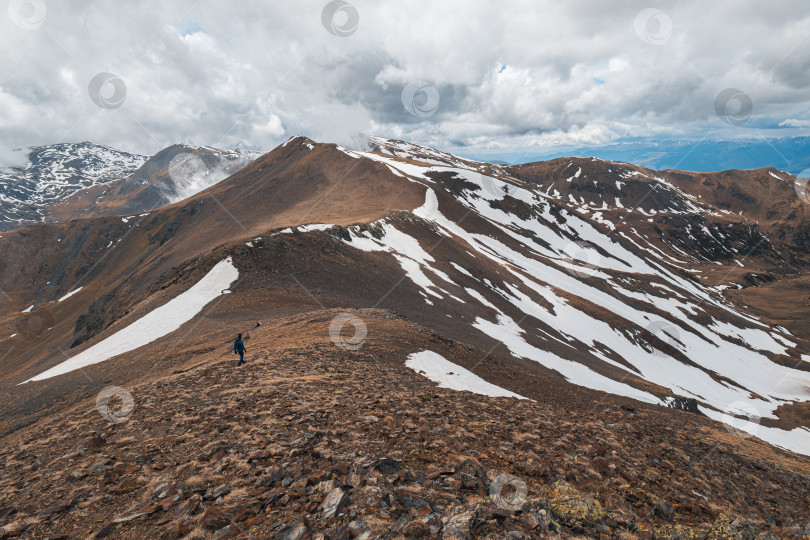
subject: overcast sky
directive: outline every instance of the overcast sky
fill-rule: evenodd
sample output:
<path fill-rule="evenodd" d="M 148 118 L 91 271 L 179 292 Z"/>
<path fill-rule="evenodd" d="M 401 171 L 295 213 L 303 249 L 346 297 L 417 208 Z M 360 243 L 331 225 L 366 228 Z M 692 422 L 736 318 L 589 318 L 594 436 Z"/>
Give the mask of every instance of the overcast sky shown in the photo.
<path fill-rule="evenodd" d="M 667 138 L 788 136 L 807 135 L 810 117 L 810 1 L 727 0 L 666 2 L 623 0 L 493 2 L 475 1 L 275 1 L 245 2 L 4 0 L 8 13 L 0 12 L 0 148 L 88 140 L 148 155 L 174 143 L 269 150 L 295 133 L 350 146 L 360 133 L 405 139 L 450 150 L 464 148 L 469 151 L 542 150 L 555 145 L 594 145 L 640 137 Z"/>

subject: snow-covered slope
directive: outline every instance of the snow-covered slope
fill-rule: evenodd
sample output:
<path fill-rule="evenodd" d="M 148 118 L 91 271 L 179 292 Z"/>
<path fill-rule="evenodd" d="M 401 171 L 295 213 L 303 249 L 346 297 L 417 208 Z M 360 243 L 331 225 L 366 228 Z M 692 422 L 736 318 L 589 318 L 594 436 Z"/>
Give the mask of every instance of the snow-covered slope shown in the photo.
<path fill-rule="evenodd" d="M 239 277 L 238 270 L 234 267 L 230 258 L 217 264 L 203 279 L 186 291 L 159 308 L 155 309 L 137 321 L 67 360 L 25 381 L 26 382 L 43 380 L 70 372 L 87 366 L 106 361 L 116 356 L 139 348 L 175 331 L 195 316 L 210 302 L 220 295 L 227 292 L 227 288 Z"/>
<path fill-rule="evenodd" d="M 35 147 L 17 151 L 10 157 L 19 158 L 11 161 L 6 153 L 7 168 L 0 162 L 0 231 L 16 228 L 30 223 L 67 221 L 71 219 L 142 212 L 186 199 L 234 174 L 259 157 L 260 153 L 175 144 L 150 157 L 122 152 L 102 145 L 79 143 Z"/>
<path fill-rule="evenodd" d="M 6 230 L 28 223 L 42 221 L 42 209 L 61 201 L 80 190 L 128 176 L 146 161 L 146 156 L 123 152 L 106 146 L 84 142 L 80 143 L 67 143 L 27 148 L 15 152 L 19 157 L 11 168 L 9 163 L 0 163 L 0 230 Z M 28 162 L 23 167 L 19 162 Z"/>
<path fill-rule="evenodd" d="M 810 454 L 810 430 L 802 427 L 782 430 L 767 421 L 777 422 L 777 408 L 810 399 L 810 373 L 806 368 L 806 343 L 781 328 L 772 328 L 730 304 L 710 288 L 684 276 L 689 262 L 677 260 L 676 254 L 656 252 L 646 242 L 618 233 L 615 224 L 598 212 L 582 212 L 560 204 L 548 190 L 507 175 L 486 176 L 478 166 L 443 159 L 427 161 L 433 155 L 413 154 L 413 145 L 398 147 L 389 141 L 386 154 L 345 151 L 350 154 L 383 162 L 396 174 L 426 186 L 425 204 L 413 211 L 421 228 L 431 230 L 433 236 L 404 229 L 400 223 L 384 219 L 374 229 L 350 228 L 345 243 L 363 251 L 390 253 L 423 297 L 427 309 L 451 312 L 454 303 L 472 303 L 481 306 L 467 324 L 509 350 L 513 356 L 534 361 L 579 385 L 664 405 L 676 399 L 696 399 L 704 413 L 719 420 L 742 416 L 757 417 L 747 428 L 762 438 L 789 449 Z M 689 201 L 693 198 L 661 179 L 654 180 L 672 193 L 667 197 L 687 205 L 671 212 L 708 212 Z M 500 282 L 481 278 L 466 269 L 476 267 L 483 259 L 499 265 Z M 466 251 L 465 257 L 445 260 L 449 243 L 461 244 Z"/>

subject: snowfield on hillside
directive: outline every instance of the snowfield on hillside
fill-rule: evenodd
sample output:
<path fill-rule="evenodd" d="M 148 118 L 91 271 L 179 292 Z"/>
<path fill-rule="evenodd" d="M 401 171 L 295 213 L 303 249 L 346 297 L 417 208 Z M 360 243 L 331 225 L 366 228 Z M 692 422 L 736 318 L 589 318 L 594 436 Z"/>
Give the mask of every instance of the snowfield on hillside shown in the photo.
<path fill-rule="evenodd" d="M 57 376 L 91 365 L 106 361 L 118 355 L 137 349 L 171 333 L 196 316 L 206 305 L 219 296 L 239 277 L 239 273 L 229 257 L 213 267 L 206 276 L 188 290 L 135 322 L 71 358 L 22 383 L 42 380 Z"/>
<path fill-rule="evenodd" d="M 513 356 L 530 359 L 558 373 L 574 384 L 661 405 L 666 401 L 624 380 L 635 376 L 669 390 L 672 396 L 696 398 L 707 415 L 719 420 L 732 403 L 757 411 L 760 418 L 775 419 L 778 406 L 792 402 L 810 400 L 810 373 L 771 361 L 769 355 L 799 356 L 798 347 L 787 331 L 767 326 L 721 301 L 711 290 L 678 274 L 676 265 L 647 250 L 632 250 L 618 241 L 619 234 L 599 228 L 586 216 L 562 210 L 562 224 L 552 215 L 547 195 L 511 179 L 488 177 L 482 190 L 464 189 L 454 198 L 488 222 L 496 232 L 487 235 L 464 228 L 467 221 L 454 222 L 439 211 L 435 173 L 450 173 L 482 187 L 482 173 L 445 164 L 424 166 L 375 154 L 343 150 L 348 153 L 382 162 L 409 179 L 425 186 L 425 203 L 412 213 L 438 228 L 438 233 L 470 247 L 476 257 L 489 259 L 499 264 L 514 279 L 498 283 L 484 283 L 461 271 L 464 261 L 451 261 L 452 276 L 437 266 L 442 252 L 403 232 L 385 219 L 377 223 L 383 234 L 377 237 L 358 228 L 349 228 L 351 239 L 343 242 L 359 250 L 389 252 L 420 291 L 429 309 L 442 309 L 442 302 L 473 302 L 485 307 L 470 326 L 504 345 Z M 810 454 L 810 431 L 800 428 L 789 432 L 742 421 L 742 428 L 772 443 L 797 452 Z M 501 200 L 506 184 L 510 197 L 533 207 L 536 216 L 525 219 L 489 204 Z M 539 333 L 573 349 L 569 358 L 554 354 L 529 338 Z M 676 358 L 645 339 L 645 330 L 656 335 L 679 353 Z M 570 247 L 578 241 L 591 248 L 594 255 L 570 256 Z M 654 285 L 643 292 L 627 286 L 626 277 Z M 504 301 L 526 316 L 517 321 L 504 312 Z M 596 365 L 581 363 L 576 356 L 580 351 L 587 351 Z M 710 310 L 727 314 L 721 322 L 710 314 Z M 627 376 L 607 376 L 617 370 Z M 598 287 L 593 280 L 602 281 L 607 287 Z M 407 157 L 404 148 L 397 156 Z"/>

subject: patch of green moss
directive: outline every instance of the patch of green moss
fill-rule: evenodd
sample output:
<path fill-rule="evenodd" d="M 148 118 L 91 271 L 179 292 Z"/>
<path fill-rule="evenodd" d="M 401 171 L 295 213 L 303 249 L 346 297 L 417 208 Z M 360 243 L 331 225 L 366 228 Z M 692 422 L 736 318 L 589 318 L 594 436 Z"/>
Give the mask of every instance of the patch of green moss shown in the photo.
<path fill-rule="evenodd" d="M 553 487 L 549 496 L 549 506 L 552 513 L 557 519 L 563 523 L 571 525 L 577 523 L 585 525 L 602 522 L 607 517 L 607 513 L 602 507 L 599 501 L 581 494 L 575 489 L 566 483 L 557 483 Z"/>

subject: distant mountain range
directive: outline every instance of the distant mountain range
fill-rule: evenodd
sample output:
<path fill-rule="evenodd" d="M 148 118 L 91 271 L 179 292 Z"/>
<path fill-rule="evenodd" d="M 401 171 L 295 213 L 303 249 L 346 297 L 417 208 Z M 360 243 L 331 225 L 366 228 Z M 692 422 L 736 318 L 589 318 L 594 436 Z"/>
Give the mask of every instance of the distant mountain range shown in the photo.
<path fill-rule="evenodd" d="M 466 157 L 492 163 L 517 164 L 569 156 L 590 157 L 632 163 L 656 170 L 675 169 L 702 172 L 712 172 L 736 169 L 744 170 L 771 167 L 796 175 L 810 167 L 810 137 L 753 140 L 674 140 L 625 142 L 602 146 L 573 147 L 547 152 L 470 153 L 458 152 Z"/>
<path fill-rule="evenodd" d="M 45 219 L 43 212 L 44 208 L 60 202 L 78 191 L 127 176 L 140 167 L 149 158 L 141 155 L 124 152 L 102 145 L 87 142 L 77 143 L 66 143 L 26 148 L 15 152 L 18 156 L 16 167 L 5 167 L 0 162 L 0 231 L 10 229 L 27 223 L 40 222 Z"/>
<path fill-rule="evenodd" d="M 180 144 L 173 145 L 151 156 L 139 155 L 88 142 L 31 147 L 15 151 L 20 157 L 12 168 L 0 161 L 0 232 L 33 223 L 65 221 L 71 219 L 142 212 L 183 200 L 231 176 L 259 157 L 260 153 L 191 146 Z M 810 137 L 749 141 L 721 140 L 687 141 L 636 141 L 603 146 L 571 148 L 545 153 L 457 154 L 498 165 L 522 164 L 571 156 L 589 157 L 635 164 L 654 170 L 679 170 L 703 172 L 771 167 L 796 175 L 810 168 Z"/>
<path fill-rule="evenodd" d="M 8 230 L 32 223 L 62 221 L 71 219 L 142 212 L 185 199 L 233 174 L 251 162 L 261 154 L 175 144 L 150 157 L 128 153 L 105 146 L 88 142 L 80 142 L 33 147 L 17 151 L 27 156 L 27 165 L 2 168 L 0 163 L 0 231 Z"/>

